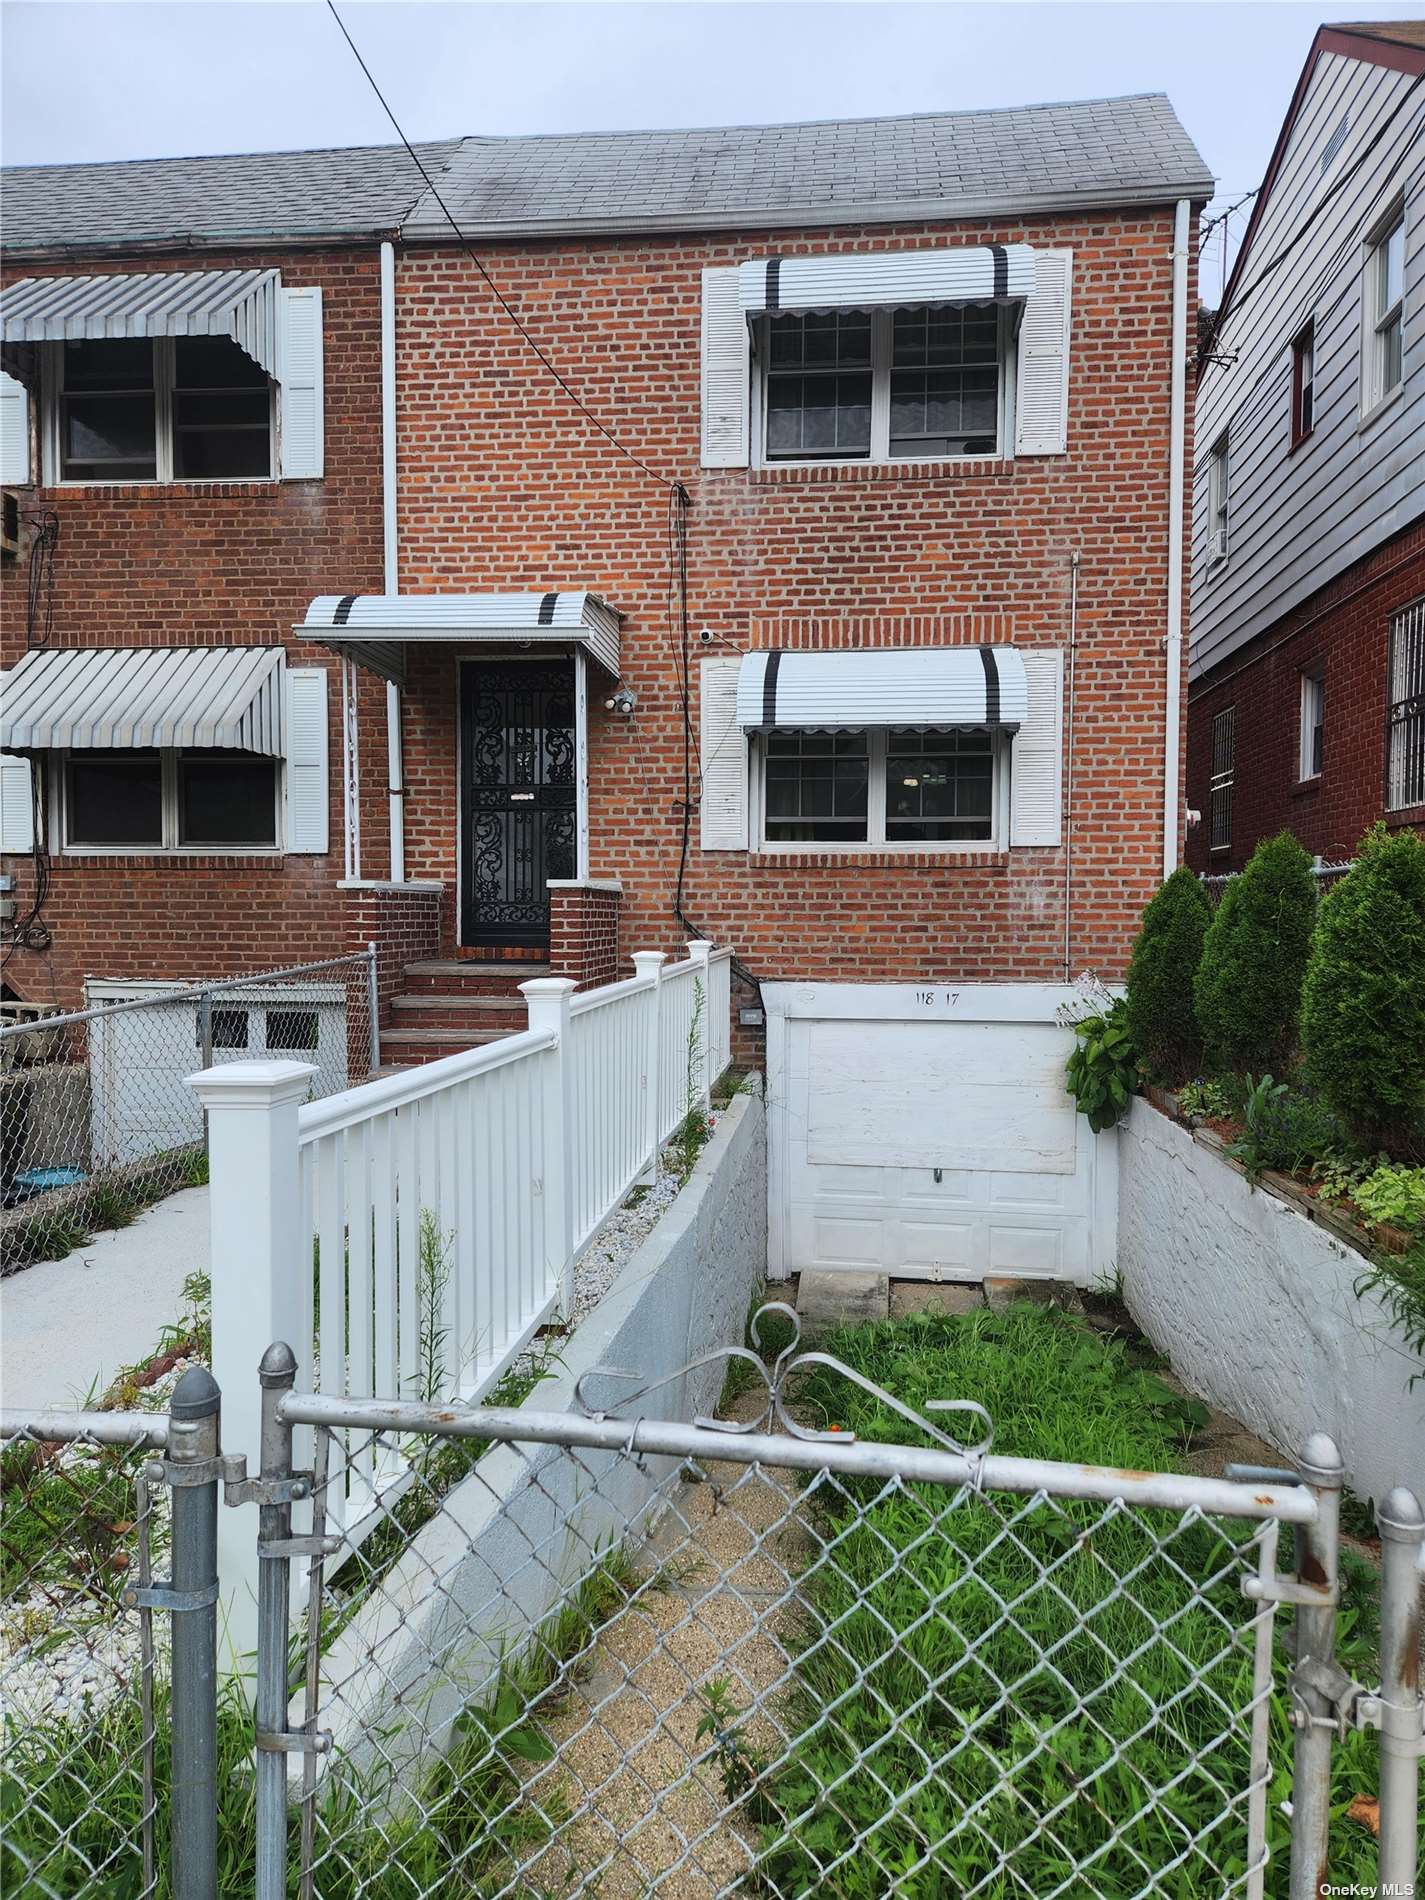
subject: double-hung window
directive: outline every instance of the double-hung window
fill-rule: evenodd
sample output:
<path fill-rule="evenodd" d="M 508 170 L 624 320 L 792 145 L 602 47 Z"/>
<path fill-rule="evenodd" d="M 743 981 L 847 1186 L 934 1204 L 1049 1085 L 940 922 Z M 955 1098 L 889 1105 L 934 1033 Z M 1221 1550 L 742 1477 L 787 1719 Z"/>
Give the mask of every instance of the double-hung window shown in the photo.
<path fill-rule="evenodd" d="M 1224 433 L 1213 446 L 1209 455 L 1208 476 L 1208 558 L 1210 562 L 1225 561 L 1229 550 L 1229 494 L 1230 452 L 1228 435 Z"/>
<path fill-rule="evenodd" d="M 1211 728 L 1212 740 L 1209 825 L 1210 849 L 1214 851 L 1230 850 L 1232 839 L 1232 811 L 1235 776 L 1235 706 L 1230 706 L 1214 715 Z"/>
<path fill-rule="evenodd" d="M 1315 418 L 1314 399 L 1314 319 L 1306 324 L 1293 341 L 1292 349 L 1291 442 L 1293 448 L 1312 433 Z"/>
<path fill-rule="evenodd" d="M 1363 408 L 1369 412 L 1388 399 L 1403 382 L 1403 306 L 1405 243 L 1404 206 L 1397 206 L 1377 229 L 1368 245 L 1366 258 L 1363 384 Z"/>
<path fill-rule="evenodd" d="M 272 849 L 277 843 L 278 765 L 274 758 L 228 751 L 151 749 L 123 751 L 77 750 L 63 756 L 61 776 L 64 845 L 73 849 L 156 851 L 195 849 Z"/>
<path fill-rule="evenodd" d="M 936 305 L 927 307 L 772 314 L 762 320 L 760 338 L 763 460 L 770 462 L 817 460 L 879 461 L 997 455 L 1005 451 L 1010 393 L 1006 367 L 1011 333 L 1007 311 L 994 305 Z"/>
<path fill-rule="evenodd" d="M 1391 628 L 1388 685 L 1387 766 L 1387 809 L 1394 811 L 1425 805 L 1425 597 L 1394 615 Z"/>
<path fill-rule="evenodd" d="M 1318 777 L 1323 770 L 1325 693 L 1324 676 L 1319 672 L 1301 674 L 1300 682 L 1300 714 L 1298 779 L 1304 781 Z"/>
<path fill-rule="evenodd" d="M 763 735 L 763 838 L 768 845 L 933 846 L 992 842 L 996 834 L 1005 746 L 986 729 L 927 730 L 895 727 L 852 731 L 774 729 Z"/>
<path fill-rule="evenodd" d="M 61 482 L 122 482 L 270 478 L 273 473 L 273 386 L 262 367 L 227 337 L 199 337 L 72 342 L 53 346 L 49 406 L 53 465 Z"/>

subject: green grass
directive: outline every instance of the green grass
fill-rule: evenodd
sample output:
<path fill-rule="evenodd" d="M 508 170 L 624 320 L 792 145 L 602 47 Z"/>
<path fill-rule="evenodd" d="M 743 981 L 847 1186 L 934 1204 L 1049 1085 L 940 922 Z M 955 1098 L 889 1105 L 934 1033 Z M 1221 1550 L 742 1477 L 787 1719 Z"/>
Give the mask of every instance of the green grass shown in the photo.
<path fill-rule="evenodd" d="M 1193 1900 L 1243 1869 L 1243 1800 L 1248 1778 L 1247 1730 L 1229 1719 L 1250 1697 L 1251 1654 L 1226 1640 L 1249 1614 L 1239 1589 L 1248 1527 L 1131 1516 L 1094 1505 L 948 1495 L 921 1485 L 891 1491 L 869 1482 L 816 1490 L 823 1546 L 801 1581 L 811 1611 L 801 1632 L 792 1722 L 802 1736 L 783 1764 L 767 1770 L 746 1806 L 761 1829 L 763 1890 L 833 1900 L 878 1900 L 893 1869 L 905 1900 L 976 1891 L 999 1900 L 1024 1891 L 1113 1898 L 1139 1891 L 1151 1867 L 1163 1894 Z M 1193 1417 L 1121 1341 L 1104 1341 L 1067 1318 L 1028 1306 L 958 1318 L 928 1315 L 833 1335 L 826 1348 L 913 1407 L 937 1397 L 975 1397 L 996 1419 L 996 1452 L 1137 1469 L 1178 1469 Z M 820 1368 L 799 1380 L 798 1413 L 869 1439 L 899 1440 L 904 1423 L 872 1397 Z M 1291 1736 L 1280 1697 L 1273 1714 L 1269 1893 L 1285 1893 Z M 1335 1752 L 1336 1810 L 1374 1786 L 1373 1745 L 1356 1734 Z M 1374 1844 L 1356 1825 L 1337 1819 L 1332 1878 L 1372 1878 Z M 1371 1572 L 1355 1564 L 1342 1646 L 1369 1675 L 1371 1632 L 1359 1614 Z M 1170 1537 L 1171 1564 L 1154 1552 L 1154 1534 Z M 904 1798 L 888 1815 L 887 1787 Z M 1144 1794 L 1174 1784 L 1154 1805 Z"/>

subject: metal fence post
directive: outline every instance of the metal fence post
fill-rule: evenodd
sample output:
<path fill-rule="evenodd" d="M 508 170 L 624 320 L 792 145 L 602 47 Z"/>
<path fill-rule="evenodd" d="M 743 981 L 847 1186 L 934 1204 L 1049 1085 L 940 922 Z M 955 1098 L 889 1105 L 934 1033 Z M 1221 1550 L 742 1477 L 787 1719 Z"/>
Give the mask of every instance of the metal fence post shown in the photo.
<path fill-rule="evenodd" d="M 217 1531 L 220 1392 L 208 1370 L 193 1366 L 181 1377 L 171 1400 L 168 1458 L 172 1501 L 171 1634 L 172 1728 L 171 1811 L 171 1878 L 174 1900 L 215 1900 L 217 1873 Z"/>
<path fill-rule="evenodd" d="M 379 989 L 379 974 L 377 944 L 372 940 L 367 943 L 366 953 L 367 973 L 367 993 L 370 1049 L 369 1054 L 369 1074 L 374 1075 L 380 1066 Z"/>
<path fill-rule="evenodd" d="M 256 1900 L 284 1900 L 286 1889 L 287 1841 L 287 1762 L 284 1744 L 287 1729 L 290 1578 L 291 1494 L 260 1502 L 258 1524 L 258 1629 L 255 1704 L 256 1766 Z M 292 1390 L 298 1366 L 291 1346 L 276 1342 L 265 1352 L 258 1372 L 261 1389 L 261 1480 L 291 1480 L 293 1431 L 280 1417 L 280 1399 Z"/>
<path fill-rule="evenodd" d="M 213 1061 L 212 992 L 203 991 L 198 998 L 197 1015 L 197 1044 L 200 1056 L 200 1069 L 211 1068 Z"/>
<path fill-rule="evenodd" d="M 1296 1537 L 1296 1580 L 1313 1600 L 1298 1602 L 1295 1623 L 1296 1644 L 1293 1721 L 1295 1729 L 1289 1893 L 1292 1900 L 1316 1900 L 1327 1878 L 1329 1836 L 1331 1759 L 1338 1714 L 1328 1689 L 1335 1654 L 1338 1595 L 1339 1507 L 1344 1470 L 1338 1448 L 1328 1436 L 1318 1433 L 1309 1438 L 1299 1463 L 1302 1482 L 1317 1502 L 1317 1521 L 1297 1528 Z"/>
<path fill-rule="evenodd" d="M 552 977 L 528 980 L 518 986 L 527 1003 L 529 1030 L 551 1031 L 557 1036 L 544 1103 L 543 1124 L 544 1155 L 543 1189 L 547 1242 L 559 1259 L 551 1261 L 560 1278 L 562 1311 L 566 1318 L 572 1317 L 574 1264 L 577 1222 L 574 1185 L 575 1103 L 570 1002 L 577 985 L 573 979 Z"/>
<path fill-rule="evenodd" d="M 1381 1648 L 1380 1816 L 1378 1875 L 1381 1892 L 1410 1893 L 1416 1888 L 1420 1847 L 1419 1781 L 1422 1740 L 1425 1736 L 1425 1700 L 1421 1694 L 1419 1653 L 1422 1613 L 1425 1609 L 1425 1576 L 1419 1567 L 1425 1538 L 1425 1516 L 1413 1492 L 1397 1486 L 1376 1510 L 1382 1543 Z"/>
<path fill-rule="evenodd" d="M 637 1178 L 637 1185 L 651 1185 L 656 1181 L 661 1142 L 661 1084 L 662 1010 L 661 985 L 666 952 L 634 952 L 632 958 L 637 977 L 650 985 L 646 1008 L 644 1068 L 646 1163 Z"/>

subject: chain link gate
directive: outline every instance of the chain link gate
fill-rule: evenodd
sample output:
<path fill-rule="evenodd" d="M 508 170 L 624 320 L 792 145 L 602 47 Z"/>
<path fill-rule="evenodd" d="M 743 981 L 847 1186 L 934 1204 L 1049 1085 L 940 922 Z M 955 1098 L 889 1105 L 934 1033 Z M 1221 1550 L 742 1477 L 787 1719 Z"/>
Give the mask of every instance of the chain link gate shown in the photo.
<path fill-rule="evenodd" d="M 208 1373 L 185 1374 L 169 1418 L 5 1414 L 6 1448 L 100 1443 L 163 1450 L 136 1473 L 145 1554 L 119 1593 L 146 1636 L 129 1690 L 141 1710 L 114 1776 L 143 1790 L 76 1849 L 59 1829 L 43 1854 L 7 1846 L 7 1894 L 161 1894 L 210 1900 L 220 1891 L 280 1896 L 570 1895 L 990 1896 L 1270 1894 L 1305 1900 L 1336 1879 L 1407 1893 L 1417 1874 L 1422 1517 L 1402 1489 L 1382 1505 L 1381 1687 L 1360 1685 L 1335 1661 L 1339 1463 L 1328 1440 L 1312 1440 L 1299 1474 L 1238 1470 L 1219 1480 L 998 1457 L 980 1407 L 952 1401 L 929 1420 L 795 1341 L 770 1372 L 741 1348 L 717 1355 L 767 1387 L 756 1419 L 679 1422 L 639 1414 L 658 1388 L 635 1392 L 571 1414 L 342 1400 L 294 1394 L 292 1354 L 276 1346 L 264 1357 L 262 1471 L 254 1478 L 217 1447 L 217 1391 Z M 213 1532 L 220 1497 L 258 1508 L 261 1636 L 238 1773 L 216 1669 L 219 1635 Z M 1361 1730 L 1380 1733 L 1380 1813 L 1375 1865 L 1332 1824 L 1332 1753 Z M 902 1443 L 862 1441 L 800 1421 L 786 1381 L 817 1366 L 875 1395 Z M 82 1739 L 33 1787 L 33 1737 L 5 1687 L 17 1651 L 7 1631 L 1 1771 L 7 1820 L 88 1772 Z M 371 1509 L 329 1533 L 324 1502 L 364 1486 Z M 148 1571 L 170 1550 L 167 1582 Z"/>

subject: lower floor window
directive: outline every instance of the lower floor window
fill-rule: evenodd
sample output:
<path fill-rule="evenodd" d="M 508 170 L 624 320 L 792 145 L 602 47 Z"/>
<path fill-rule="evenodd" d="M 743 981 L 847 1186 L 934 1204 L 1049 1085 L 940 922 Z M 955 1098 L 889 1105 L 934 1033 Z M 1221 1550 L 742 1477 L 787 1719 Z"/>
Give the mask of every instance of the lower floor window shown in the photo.
<path fill-rule="evenodd" d="M 768 844 L 931 844 L 986 842 L 994 838 L 1001 747 L 988 730 L 891 728 L 858 731 L 772 729 L 764 740 L 763 835 Z"/>
<path fill-rule="evenodd" d="M 1399 810 L 1425 804 L 1425 598 L 1397 613 L 1392 622 L 1389 661 L 1387 732 L 1387 809 Z"/>
<path fill-rule="evenodd" d="M 64 842 L 67 846 L 164 850 L 194 848 L 272 848 L 277 842 L 277 763 L 269 757 L 225 751 L 77 751 L 66 756 L 63 769 Z"/>

